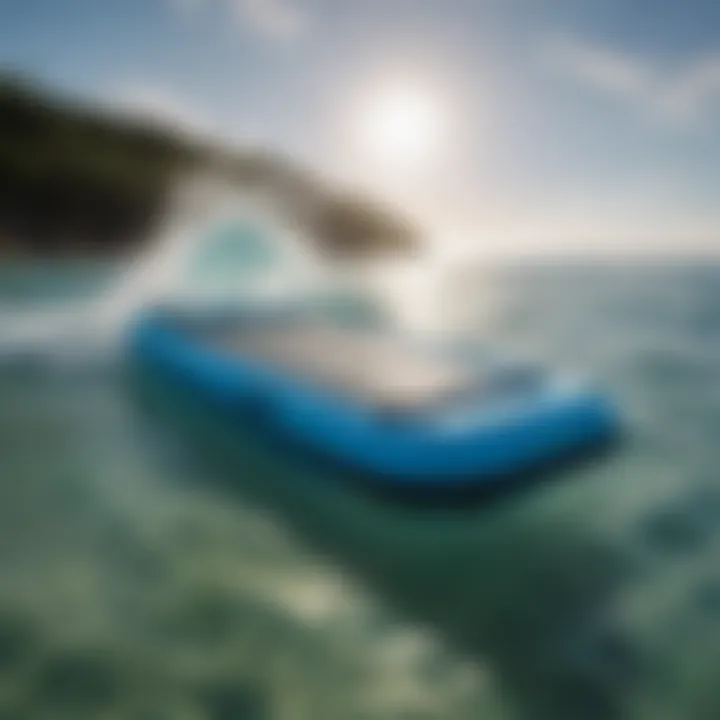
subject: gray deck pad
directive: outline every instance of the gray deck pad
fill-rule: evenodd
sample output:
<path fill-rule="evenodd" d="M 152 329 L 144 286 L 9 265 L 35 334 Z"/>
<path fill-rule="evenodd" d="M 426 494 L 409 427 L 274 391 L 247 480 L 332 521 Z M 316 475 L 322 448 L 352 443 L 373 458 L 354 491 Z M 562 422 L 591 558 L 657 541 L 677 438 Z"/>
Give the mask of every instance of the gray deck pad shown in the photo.
<path fill-rule="evenodd" d="M 317 323 L 303 323 L 298 325 L 247 329 L 236 332 L 226 332 L 211 341 L 214 346 L 285 370 L 363 402 L 388 409 L 405 410 L 420 409 L 477 384 L 477 372 L 466 366 L 418 349 L 399 339 L 376 332 L 344 328 Z"/>

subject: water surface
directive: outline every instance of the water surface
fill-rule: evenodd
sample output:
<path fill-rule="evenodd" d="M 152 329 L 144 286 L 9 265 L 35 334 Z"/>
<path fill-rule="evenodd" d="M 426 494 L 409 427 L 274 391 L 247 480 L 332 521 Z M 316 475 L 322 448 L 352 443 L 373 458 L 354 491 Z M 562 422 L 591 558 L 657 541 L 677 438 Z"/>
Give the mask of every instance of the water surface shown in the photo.
<path fill-rule="evenodd" d="M 720 648 L 720 491 L 717 432 L 720 408 L 720 268 L 691 266 L 633 267 L 576 265 L 504 269 L 478 275 L 478 284 L 493 282 L 499 304 L 489 332 L 495 340 L 558 363 L 591 371 L 617 396 L 627 419 L 628 437 L 611 455 L 562 470 L 489 503 L 443 508 L 413 507 L 369 494 L 343 476 L 238 430 L 187 398 L 170 397 L 129 375 L 119 357 L 103 354 L 62 363 L 4 348 L 0 376 L 0 711 L 17 718 L 277 718 L 322 720 L 467 718 L 516 719 L 715 718 L 720 714 L 720 694 L 715 687 Z M 31 304 L 40 308 L 96 292 L 108 274 L 102 266 L 43 266 L 0 269 L 0 308 L 6 318 Z"/>

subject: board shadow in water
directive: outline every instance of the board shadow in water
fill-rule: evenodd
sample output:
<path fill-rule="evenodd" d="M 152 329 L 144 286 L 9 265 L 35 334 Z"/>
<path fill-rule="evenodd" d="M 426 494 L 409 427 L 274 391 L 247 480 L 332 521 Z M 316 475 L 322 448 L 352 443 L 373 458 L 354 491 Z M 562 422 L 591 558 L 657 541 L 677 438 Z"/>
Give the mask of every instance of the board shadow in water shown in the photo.
<path fill-rule="evenodd" d="M 192 482 L 201 477 L 206 489 L 242 504 L 265 508 L 324 557 L 368 586 L 399 614 L 437 631 L 452 648 L 490 666 L 521 717 L 558 720 L 621 719 L 629 685 L 642 680 L 643 663 L 622 631 L 613 623 L 609 607 L 629 568 L 625 558 L 568 517 L 528 512 L 527 504 L 543 487 L 533 475 L 512 484 L 513 493 L 495 491 L 462 503 L 438 501 L 430 513 L 431 500 L 425 496 L 421 512 L 415 502 L 386 502 L 385 493 L 369 492 L 362 483 L 348 482 L 347 474 L 295 451 L 211 408 L 188 392 L 168 387 L 157 378 L 133 373 L 129 383 L 149 432 L 166 432 L 186 449 L 184 459 L 193 464 Z M 569 468 L 543 469 L 542 478 L 567 477 Z"/>

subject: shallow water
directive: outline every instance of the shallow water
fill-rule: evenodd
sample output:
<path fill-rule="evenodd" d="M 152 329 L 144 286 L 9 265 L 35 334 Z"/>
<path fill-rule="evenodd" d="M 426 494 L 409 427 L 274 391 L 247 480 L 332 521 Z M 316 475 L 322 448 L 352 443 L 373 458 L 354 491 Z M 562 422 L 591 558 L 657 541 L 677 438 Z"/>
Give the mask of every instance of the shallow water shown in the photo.
<path fill-rule="evenodd" d="M 129 375 L 119 358 L 105 355 L 67 363 L 5 348 L 0 377 L 0 716 L 18 718 L 203 718 L 374 719 L 489 718 L 493 719 L 717 718 L 720 696 L 715 683 L 720 652 L 720 449 L 716 440 L 720 407 L 720 267 L 567 266 L 501 269 L 477 279 L 497 289 L 497 310 L 488 332 L 497 341 L 558 363 L 590 370 L 617 396 L 629 429 L 623 445 L 605 457 L 556 472 L 492 502 L 445 508 L 415 507 L 369 494 L 343 476 L 234 428 L 190 399 Z M 95 292 L 107 272 L 100 266 L 1 269 L 0 308 L 7 318 L 29 303 L 37 306 Z"/>

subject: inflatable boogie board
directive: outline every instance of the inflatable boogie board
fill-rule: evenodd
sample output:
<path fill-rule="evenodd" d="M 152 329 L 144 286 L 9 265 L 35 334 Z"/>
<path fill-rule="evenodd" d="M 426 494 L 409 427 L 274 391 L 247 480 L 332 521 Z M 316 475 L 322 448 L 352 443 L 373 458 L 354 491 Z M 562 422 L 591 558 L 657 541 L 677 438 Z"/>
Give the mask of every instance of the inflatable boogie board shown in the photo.
<path fill-rule="evenodd" d="M 193 389 L 212 402 L 238 411 L 237 422 L 261 421 L 278 436 L 397 487 L 442 488 L 488 484 L 557 460 L 605 441 L 616 431 L 617 419 L 607 398 L 589 384 L 495 357 L 464 357 L 423 345 L 384 329 L 351 327 L 308 313 L 162 309 L 145 309 L 131 329 L 129 343 L 134 359 L 155 369 L 172 382 Z"/>

